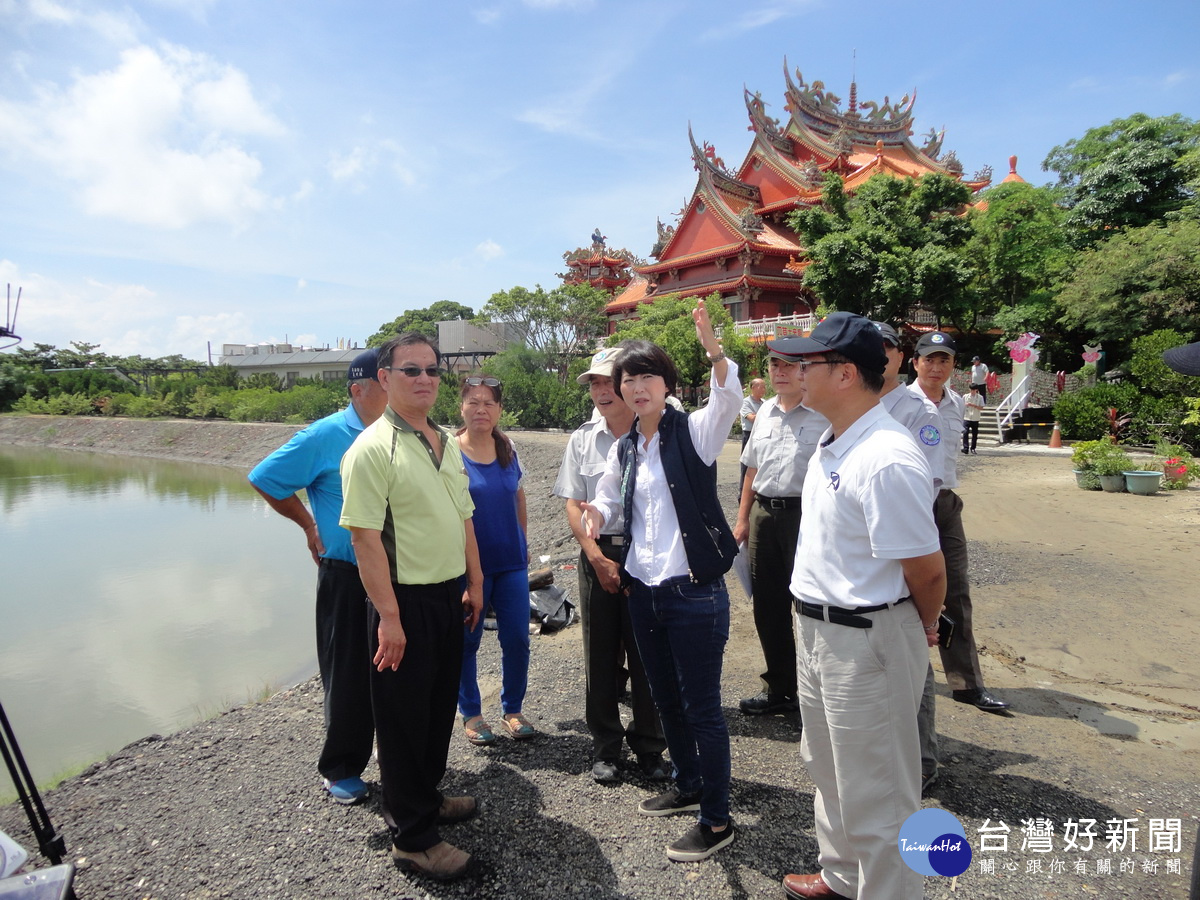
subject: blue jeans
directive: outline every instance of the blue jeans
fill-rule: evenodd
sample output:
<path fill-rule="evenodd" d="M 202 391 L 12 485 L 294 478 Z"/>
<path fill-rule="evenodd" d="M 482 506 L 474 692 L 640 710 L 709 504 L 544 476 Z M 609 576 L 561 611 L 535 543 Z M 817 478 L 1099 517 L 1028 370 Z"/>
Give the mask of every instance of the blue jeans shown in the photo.
<path fill-rule="evenodd" d="M 495 611 L 502 654 L 502 678 L 501 707 L 504 714 L 520 714 L 527 687 L 530 652 L 530 607 L 527 568 L 484 576 L 483 587 L 484 611 L 490 606 Z M 484 630 L 482 614 L 474 631 L 464 626 L 464 649 L 458 697 L 459 709 L 465 719 L 482 713 L 481 699 L 477 678 L 477 653 Z"/>
<path fill-rule="evenodd" d="M 652 588 L 635 579 L 629 591 L 629 608 L 634 632 L 675 770 L 676 786 L 682 794 L 700 794 L 700 823 L 719 827 L 729 821 L 729 796 L 731 777 L 730 743 L 721 701 L 721 678 L 724 648 L 729 636 L 729 598 L 723 579 L 698 586 L 682 576 Z"/>

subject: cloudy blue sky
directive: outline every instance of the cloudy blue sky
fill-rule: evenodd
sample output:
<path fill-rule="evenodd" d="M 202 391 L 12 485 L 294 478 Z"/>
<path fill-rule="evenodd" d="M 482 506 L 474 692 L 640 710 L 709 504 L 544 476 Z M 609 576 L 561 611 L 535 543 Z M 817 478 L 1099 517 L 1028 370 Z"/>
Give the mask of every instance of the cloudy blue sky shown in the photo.
<path fill-rule="evenodd" d="M 1013 153 L 1026 180 L 1044 183 L 1040 163 L 1049 149 L 1093 127 L 1135 112 L 1200 116 L 1200 4 L 1193 1 L 1118 3 L 1101 0 L 913 3 L 817 0 L 446 0 L 129 0 L 0 0 L 0 283 L 24 287 L 18 325 L 26 346 L 90 341 L 115 354 L 207 356 L 206 344 L 284 340 L 322 345 L 364 338 L 404 310 L 447 298 L 478 309 L 495 290 L 554 283 L 564 252 L 585 244 L 597 225 L 614 245 L 647 256 L 658 216 L 669 223 L 695 187 L 686 128 L 736 166 L 750 145 L 742 86 L 761 91 L 770 115 L 783 116 L 783 61 L 845 97 L 856 70 L 860 101 L 917 92 L 915 130 L 946 129 L 945 150 L 955 149 L 968 174 L 988 165 L 1002 178 Z"/>

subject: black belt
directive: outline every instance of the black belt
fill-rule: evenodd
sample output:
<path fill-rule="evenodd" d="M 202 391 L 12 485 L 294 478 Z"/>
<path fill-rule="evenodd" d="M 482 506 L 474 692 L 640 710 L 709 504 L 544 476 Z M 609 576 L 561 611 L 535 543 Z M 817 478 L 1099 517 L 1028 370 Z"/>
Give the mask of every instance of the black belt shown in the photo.
<path fill-rule="evenodd" d="M 625 539 L 623 535 L 617 535 L 601 535 L 596 539 L 596 543 L 600 545 L 618 546 L 623 546 L 625 542 Z"/>
<path fill-rule="evenodd" d="M 781 497 L 777 498 L 756 494 L 756 500 L 766 508 L 774 510 L 785 509 L 800 508 L 801 504 L 801 497 Z"/>
<path fill-rule="evenodd" d="M 796 599 L 795 606 L 800 614 L 807 617 L 857 628 L 873 628 L 873 622 L 863 615 L 894 607 L 910 600 L 912 596 L 905 596 L 892 603 L 888 603 L 850 609 L 829 605 L 816 604 Z"/>
<path fill-rule="evenodd" d="M 347 570 L 357 572 L 358 568 L 355 564 L 343 560 L 332 558 L 322 557 L 319 564 L 330 568 Z"/>

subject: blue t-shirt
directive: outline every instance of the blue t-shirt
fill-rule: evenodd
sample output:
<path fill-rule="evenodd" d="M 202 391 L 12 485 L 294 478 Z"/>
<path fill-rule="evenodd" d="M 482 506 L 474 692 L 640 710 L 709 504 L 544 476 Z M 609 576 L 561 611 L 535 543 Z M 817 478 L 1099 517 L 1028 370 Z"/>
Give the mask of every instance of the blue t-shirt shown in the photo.
<path fill-rule="evenodd" d="M 487 464 L 476 463 L 463 453 L 463 458 L 469 478 L 469 490 L 475 506 L 473 525 L 479 551 L 482 573 L 489 575 L 526 568 L 528 564 L 526 536 L 517 519 L 517 489 L 523 472 L 515 453 L 508 467 L 502 467 L 498 460 Z"/>
<path fill-rule="evenodd" d="M 252 484 L 273 498 L 282 500 L 304 489 L 325 550 L 324 557 L 355 563 L 350 532 L 339 525 L 343 501 L 340 463 L 343 455 L 365 427 L 352 405 L 315 422 L 293 436 L 289 441 L 258 464 L 248 476 Z"/>

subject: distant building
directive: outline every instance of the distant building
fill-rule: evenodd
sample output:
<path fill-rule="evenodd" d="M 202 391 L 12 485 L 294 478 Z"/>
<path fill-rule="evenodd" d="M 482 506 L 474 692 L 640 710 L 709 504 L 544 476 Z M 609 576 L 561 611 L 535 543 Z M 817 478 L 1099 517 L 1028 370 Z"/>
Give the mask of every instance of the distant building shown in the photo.
<path fill-rule="evenodd" d="M 295 348 L 289 343 L 224 344 L 217 364 L 234 366 L 242 379 L 257 374 L 272 374 L 278 377 L 285 388 L 291 388 L 299 379 L 318 379 L 326 381 L 345 381 L 349 364 L 364 348 L 356 345 L 347 349 L 327 349 Z"/>

